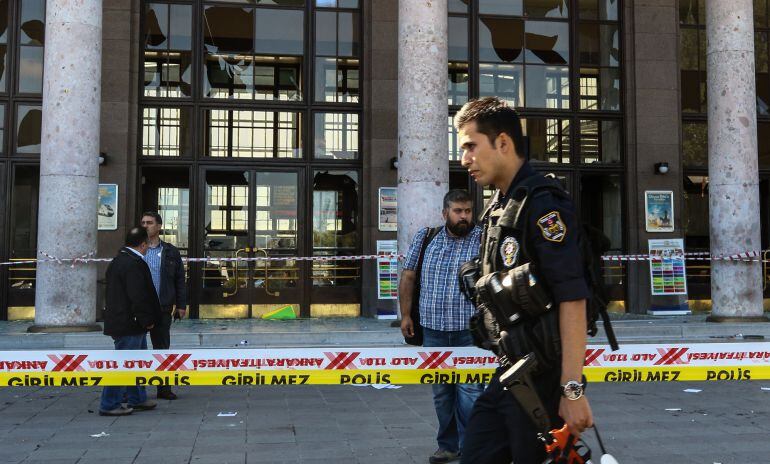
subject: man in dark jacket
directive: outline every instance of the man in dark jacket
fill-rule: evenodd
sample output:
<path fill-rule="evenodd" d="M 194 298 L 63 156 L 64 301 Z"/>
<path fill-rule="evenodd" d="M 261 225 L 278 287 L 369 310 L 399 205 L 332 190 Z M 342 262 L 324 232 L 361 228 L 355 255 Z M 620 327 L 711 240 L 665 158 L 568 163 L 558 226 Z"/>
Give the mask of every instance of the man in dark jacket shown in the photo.
<path fill-rule="evenodd" d="M 150 337 L 153 349 L 170 349 L 170 330 L 172 318 L 184 318 L 186 311 L 186 295 L 185 272 L 180 253 L 175 246 L 160 239 L 160 234 L 163 222 L 161 217 L 155 210 L 142 213 L 141 224 L 148 232 L 148 248 L 144 258 L 150 270 L 153 284 L 161 304 L 161 317 L 158 323 L 150 332 Z M 157 386 L 157 398 L 162 399 L 174 400 L 178 397 L 171 390 L 170 386 Z"/>
<path fill-rule="evenodd" d="M 146 332 L 156 325 L 160 317 L 160 305 L 152 281 L 149 269 L 143 259 L 148 247 L 148 238 L 146 230 L 140 227 L 135 227 L 128 232 L 124 246 L 110 264 L 106 273 L 107 284 L 104 317 L 104 334 L 113 337 L 116 350 L 140 350 L 147 349 Z M 147 399 L 145 387 L 114 387 L 104 387 L 102 393 L 99 414 L 106 416 L 120 416 L 130 414 L 135 410 L 148 410 L 156 407 L 156 402 Z M 122 405 L 124 394 L 128 401 L 128 408 Z"/>

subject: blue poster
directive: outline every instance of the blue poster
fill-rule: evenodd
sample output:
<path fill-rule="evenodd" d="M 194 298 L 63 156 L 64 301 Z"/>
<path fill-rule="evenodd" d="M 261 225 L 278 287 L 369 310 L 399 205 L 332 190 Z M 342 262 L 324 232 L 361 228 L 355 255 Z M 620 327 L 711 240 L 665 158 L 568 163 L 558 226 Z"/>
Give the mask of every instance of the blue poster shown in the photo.
<path fill-rule="evenodd" d="M 646 232 L 674 232 L 674 216 L 673 191 L 645 191 Z"/>
<path fill-rule="evenodd" d="M 99 184 L 98 189 L 97 217 L 98 223 L 98 230 L 117 230 L 118 192 L 118 184 Z"/>

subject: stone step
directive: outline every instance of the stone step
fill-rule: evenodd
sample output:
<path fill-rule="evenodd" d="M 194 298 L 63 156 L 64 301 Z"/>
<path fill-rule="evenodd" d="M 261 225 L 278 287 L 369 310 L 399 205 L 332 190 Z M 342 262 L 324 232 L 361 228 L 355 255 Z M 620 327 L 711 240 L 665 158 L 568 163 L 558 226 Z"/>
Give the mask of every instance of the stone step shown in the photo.
<path fill-rule="evenodd" d="M 332 320 L 309 319 L 290 321 L 187 321 L 174 325 L 172 331 L 172 347 L 177 348 L 251 348 L 312 347 L 383 347 L 404 346 L 399 329 L 390 326 L 390 321 L 357 318 Z M 615 320 L 612 324 L 620 344 L 639 343 L 706 343 L 754 341 L 770 340 L 770 323 L 708 323 L 701 320 L 656 318 L 636 320 Z M 0 350 L 77 349 L 113 349 L 112 339 L 97 332 L 83 333 L 68 333 L 32 334 L 24 332 L 29 323 L 3 322 L 0 326 Z M 597 337 L 589 338 L 589 344 L 599 344 L 607 342 L 600 322 Z"/>

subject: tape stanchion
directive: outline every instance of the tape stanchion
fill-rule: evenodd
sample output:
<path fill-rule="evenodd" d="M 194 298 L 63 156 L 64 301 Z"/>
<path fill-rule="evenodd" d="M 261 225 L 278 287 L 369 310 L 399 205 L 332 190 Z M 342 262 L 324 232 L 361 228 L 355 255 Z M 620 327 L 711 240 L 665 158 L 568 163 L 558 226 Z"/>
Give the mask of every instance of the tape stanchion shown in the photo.
<path fill-rule="evenodd" d="M 265 349 L 242 349 L 234 350 L 212 349 L 159 351 L 0 351 L 0 387 L 31 386 L 178 385 L 324 385 L 488 383 L 497 365 L 496 358 L 488 352 L 473 347 L 451 348 L 367 348 L 332 351 L 323 348 Z M 770 380 L 770 343 L 711 344 L 652 344 L 626 345 L 614 352 L 605 346 L 593 345 L 586 350 L 585 374 L 590 382 L 716 381 Z"/>

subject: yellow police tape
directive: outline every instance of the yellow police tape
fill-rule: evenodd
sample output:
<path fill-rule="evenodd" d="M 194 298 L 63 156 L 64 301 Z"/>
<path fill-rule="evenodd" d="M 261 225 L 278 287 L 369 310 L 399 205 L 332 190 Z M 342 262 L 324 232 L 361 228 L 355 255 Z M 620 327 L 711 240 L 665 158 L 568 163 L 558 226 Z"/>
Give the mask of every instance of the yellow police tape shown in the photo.
<path fill-rule="evenodd" d="M 412 384 L 471 383 L 486 383 L 490 381 L 493 371 L 486 369 L 465 369 L 461 371 L 451 369 L 435 370 L 401 370 L 306 370 L 212 371 L 185 371 L 171 372 L 139 371 L 53 372 L 0 373 L 0 386 L 111 386 L 136 385 L 140 386 L 179 385 L 205 386 L 224 385 L 325 385 Z"/>
<path fill-rule="evenodd" d="M 467 369 L 459 370 L 449 369 L 427 370 L 394 369 L 394 370 L 215 370 L 165 372 L 149 371 L 46 372 L 32 372 L 0 373 L 0 387 L 41 386 L 140 386 L 179 385 L 202 386 L 232 385 L 247 386 L 280 385 L 315 385 L 420 384 L 475 383 L 488 383 L 494 371 L 487 369 Z M 586 367 L 584 371 L 589 382 L 721 381 L 770 380 L 770 366 L 730 367 L 711 366 L 707 367 L 663 367 L 621 368 Z"/>

